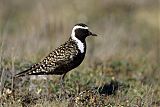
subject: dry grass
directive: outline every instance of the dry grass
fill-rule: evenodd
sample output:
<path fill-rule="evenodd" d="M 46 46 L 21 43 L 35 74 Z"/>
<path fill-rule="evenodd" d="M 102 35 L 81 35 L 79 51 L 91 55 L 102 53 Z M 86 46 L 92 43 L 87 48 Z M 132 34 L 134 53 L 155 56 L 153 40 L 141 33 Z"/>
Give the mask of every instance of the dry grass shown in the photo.
<path fill-rule="evenodd" d="M 132 0 L 128 1 L 128 0 L 119 1 L 115 0 L 99 1 L 93 0 L 83 1 L 45 0 L 31 1 L 33 0 L 16 0 L 12 1 L 8 0 L 1 0 L 0 3 L 0 74 L 1 78 L 0 83 L 0 89 L 1 93 L 0 96 L 1 106 L 5 107 L 30 106 L 41 107 L 45 106 L 49 107 L 78 106 L 116 106 L 135 107 L 133 106 L 144 107 L 151 106 L 156 107 L 160 106 L 160 81 L 159 77 L 160 53 L 160 39 L 159 32 L 160 28 L 159 23 L 160 17 L 159 5 L 158 0 L 151 1 L 147 0 L 136 1 Z M 68 39 L 73 25 L 80 22 L 87 23 L 90 27 L 91 30 L 98 34 L 98 37 L 94 38 L 87 38 L 87 53 L 86 58 L 81 66 L 74 70 L 68 73 L 65 82 L 66 91 L 61 99 L 59 97 L 60 89 L 58 76 L 47 76 L 45 80 L 40 77 L 30 77 L 21 78 L 15 80 L 15 96 L 13 97 L 11 90 L 13 87 L 13 75 L 16 73 L 28 68 L 32 64 L 37 62 L 55 48 Z"/>

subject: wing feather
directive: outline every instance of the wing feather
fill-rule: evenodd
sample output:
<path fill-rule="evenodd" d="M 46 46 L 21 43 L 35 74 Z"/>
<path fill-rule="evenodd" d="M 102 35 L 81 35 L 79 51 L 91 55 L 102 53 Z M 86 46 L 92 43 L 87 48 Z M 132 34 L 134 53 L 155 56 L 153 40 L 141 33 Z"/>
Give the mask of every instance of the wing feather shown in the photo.
<path fill-rule="evenodd" d="M 28 75 L 35 75 L 52 74 L 58 74 L 64 71 L 57 71 L 61 68 L 65 66 L 67 66 L 67 64 L 71 62 L 78 53 L 77 47 L 78 48 L 75 43 L 76 42 L 70 41 L 69 41 L 67 42 L 66 43 L 62 45 L 58 48 L 53 51 L 46 57 L 40 62 L 36 64 L 33 65 L 33 66 L 26 70 L 15 75 L 15 77 L 23 76 Z"/>

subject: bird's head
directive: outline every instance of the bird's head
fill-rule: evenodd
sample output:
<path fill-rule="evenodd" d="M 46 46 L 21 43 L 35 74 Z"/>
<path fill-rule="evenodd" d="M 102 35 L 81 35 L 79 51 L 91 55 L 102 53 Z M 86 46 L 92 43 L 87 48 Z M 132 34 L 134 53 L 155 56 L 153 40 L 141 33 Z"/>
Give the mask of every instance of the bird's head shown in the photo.
<path fill-rule="evenodd" d="M 89 30 L 88 26 L 86 24 L 80 23 L 78 24 L 77 24 L 73 27 L 71 35 L 72 39 L 75 38 L 79 39 L 81 42 L 84 42 L 86 37 L 89 36 L 98 36 L 90 31 Z"/>

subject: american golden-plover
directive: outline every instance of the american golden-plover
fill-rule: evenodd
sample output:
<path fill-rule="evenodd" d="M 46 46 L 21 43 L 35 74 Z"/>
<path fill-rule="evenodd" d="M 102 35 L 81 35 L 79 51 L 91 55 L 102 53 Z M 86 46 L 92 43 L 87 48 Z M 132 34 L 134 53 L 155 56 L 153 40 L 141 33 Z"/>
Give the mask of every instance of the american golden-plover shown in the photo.
<path fill-rule="evenodd" d="M 67 41 L 59 47 L 57 48 L 53 51 L 46 57 L 41 61 L 40 62 L 35 64 L 28 69 L 15 75 L 15 77 L 18 77 L 28 75 L 54 75 L 52 74 L 58 75 L 62 75 L 61 80 L 62 83 L 67 72 L 75 68 L 80 65 L 83 60 L 85 56 L 86 50 L 86 42 L 85 40 L 87 36 L 97 36 L 97 35 L 89 31 L 88 27 L 86 24 L 80 23 L 74 26 L 72 30 L 71 35 L 68 41 Z"/>

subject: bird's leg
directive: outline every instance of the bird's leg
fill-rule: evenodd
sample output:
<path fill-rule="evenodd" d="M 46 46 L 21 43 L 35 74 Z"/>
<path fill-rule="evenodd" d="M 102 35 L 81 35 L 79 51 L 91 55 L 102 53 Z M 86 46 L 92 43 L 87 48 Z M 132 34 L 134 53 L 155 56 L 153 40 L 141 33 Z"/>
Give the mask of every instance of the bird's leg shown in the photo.
<path fill-rule="evenodd" d="M 12 83 L 11 88 L 14 101 L 15 99 L 15 92 L 14 88 L 16 88 L 14 86 L 15 78 L 16 77 L 12 76 Z"/>
<path fill-rule="evenodd" d="M 61 99 L 62 93 L 63 92 L 65 92 L 64 87 L 64 78 L 66 74 L 67 73 L 63 74 L 60 78 L 60 86 L 61 88 L 60 97 Z"/>

